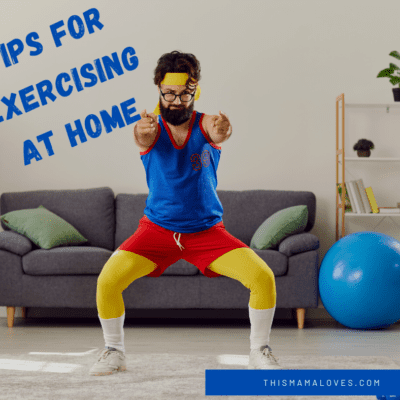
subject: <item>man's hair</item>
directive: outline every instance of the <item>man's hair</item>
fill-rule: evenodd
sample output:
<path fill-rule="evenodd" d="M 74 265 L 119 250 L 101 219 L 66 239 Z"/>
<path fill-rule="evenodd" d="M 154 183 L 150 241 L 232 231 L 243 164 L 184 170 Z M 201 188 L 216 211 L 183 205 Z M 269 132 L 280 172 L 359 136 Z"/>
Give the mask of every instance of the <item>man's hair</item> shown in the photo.
<path fill-rule="evenodd" d="M 166 73 L 188 73 L 188 79 L 186 83 L 186 87 L 192 86 L 198 82 L 201 78 L 200 73 L 201 70 L 199 61 L 197 59 L 193 54 L 187 53 L 183 53 L 179 51 L 172 51 L 172 52 L 163 54 L 159 59 L 156 67 L 154 73 L 155 73 L 154 80 L 155 85 L 160 86 L 162 81 L 164 78 Z"/>

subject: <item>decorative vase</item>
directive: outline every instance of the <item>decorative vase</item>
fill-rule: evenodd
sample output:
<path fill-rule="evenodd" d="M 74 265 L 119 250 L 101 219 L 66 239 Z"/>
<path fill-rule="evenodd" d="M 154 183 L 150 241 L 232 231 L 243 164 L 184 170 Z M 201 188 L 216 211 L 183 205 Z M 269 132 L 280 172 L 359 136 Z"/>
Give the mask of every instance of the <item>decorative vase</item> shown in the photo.
<path fill-rule="evenodd" d="M 393 93 L 394 97 L 394 100 L 395 102 L 399 102 L 400 100 L 400 88 L 392 88 Z"/>
<path fill-rule="evenodd" d="M 371 151 L 369 150 L 357 150 L 357 153 L 358 157 L 370 157 L 371 153 Z"/>

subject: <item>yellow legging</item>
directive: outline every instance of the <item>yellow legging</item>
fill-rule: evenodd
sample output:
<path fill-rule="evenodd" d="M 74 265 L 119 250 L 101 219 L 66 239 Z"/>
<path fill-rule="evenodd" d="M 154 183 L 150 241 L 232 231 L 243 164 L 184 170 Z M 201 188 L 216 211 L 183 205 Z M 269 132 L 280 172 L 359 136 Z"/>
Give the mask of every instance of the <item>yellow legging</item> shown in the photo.
<path fill-rule="evenodd" d="M 147 275 L 156 269 L 157 265 L 147 258 L 132 252 L 117 249 L 104 266 L 98 278 L 96 297 L 98 313 L 101 318 L 106 319 L 121 317 L 125 311 L 122 293 L 134 280 Z M 250 290 L 249 306 L 255 309 L 266 309 L 274 307 L 276 303 L 276 291 L 274 274 L 268 265 L 250 248 L 237 248 L 221 256 L 211 263 L 208 268 L 217 273 L 237 280 Z"/>

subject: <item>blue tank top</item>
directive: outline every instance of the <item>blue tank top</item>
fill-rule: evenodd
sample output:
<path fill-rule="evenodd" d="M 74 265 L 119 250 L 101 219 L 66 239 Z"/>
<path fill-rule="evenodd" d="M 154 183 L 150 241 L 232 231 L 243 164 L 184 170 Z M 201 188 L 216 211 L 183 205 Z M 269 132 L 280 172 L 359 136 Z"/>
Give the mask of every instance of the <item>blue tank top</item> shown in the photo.
<path fill-rule="evenodd" d="M 222 220 L 223 208 L 216 191 L 217 183 L 217 172 L 222 148 L 211 142 L 201 125 L 204 114 L 194 111 L 190 122 L 188 134 L 185 143 L 181 146 L 177 145 L 167 124 L 159 114 L 158 119 L 158 133 L 152 146 L 144 152 L 140 152 L 141 159 L 144 165 L 149 192 L 144 213 L 150 221 L 166 229 L 180 233 L 191 233 L 206 230 Z"/>

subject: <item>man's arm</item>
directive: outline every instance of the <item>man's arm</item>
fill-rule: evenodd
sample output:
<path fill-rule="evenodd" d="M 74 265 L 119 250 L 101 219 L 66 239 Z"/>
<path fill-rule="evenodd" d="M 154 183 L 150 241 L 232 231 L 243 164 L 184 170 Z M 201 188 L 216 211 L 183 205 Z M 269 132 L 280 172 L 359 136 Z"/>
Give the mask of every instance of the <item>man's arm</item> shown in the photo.
<path fill-rule="evenodd" d="M 231 136 L 232 132 L 232 127 L 227 116 L 220 112 L 220 115 L 204 115 L 203 120 L 203 126 L 206 132 L 211 139 L 214 144 L 220 144 L 225 141 Z"/>

